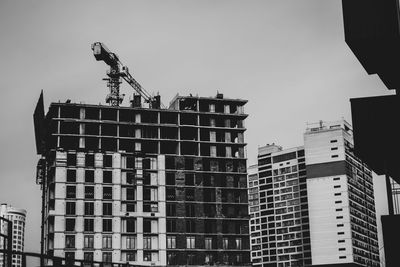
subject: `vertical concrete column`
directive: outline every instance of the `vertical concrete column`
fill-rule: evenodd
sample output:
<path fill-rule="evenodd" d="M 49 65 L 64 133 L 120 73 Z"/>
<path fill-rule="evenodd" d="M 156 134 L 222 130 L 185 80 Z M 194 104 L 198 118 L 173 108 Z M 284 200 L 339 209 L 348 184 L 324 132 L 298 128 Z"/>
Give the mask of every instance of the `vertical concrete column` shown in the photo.
<path fill-rule="evenodd" d="M 159 255 L 158 259 L 161 266 L 167 266 L 166 243 L 166 190 L 165 183 L 166 185 L 165 170 L 165 155 L 159 155 L 157 159 L 158 173 L 158 186 L 159 208 L 158 230 L 159 236 L 158 240 L 159 244 L 158 249 L 159 251 Z"/>

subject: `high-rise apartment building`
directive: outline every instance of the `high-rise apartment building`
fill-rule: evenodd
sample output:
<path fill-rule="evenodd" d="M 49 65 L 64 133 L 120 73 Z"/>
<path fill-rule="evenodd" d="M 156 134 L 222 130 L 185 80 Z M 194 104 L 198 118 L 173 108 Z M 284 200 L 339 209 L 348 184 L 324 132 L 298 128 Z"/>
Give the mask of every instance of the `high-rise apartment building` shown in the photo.
<path fill-rule="evenodd" d="M 280 147 L 275 145 L 268 145 L 259 148 L 258 159 L 258 163 L 256 173 L 252 173 L 252 168 L 249 168 L 249 206 L 251 218 L 250 224 L 251 230 L 251 257 L 254 266 L 309 266 L 311 262 L 310 239 L 306 183 L 306 170 L 304 154 L 304 148 L 300 147 L 291 149 L 284 150 Z"/>
<path fill-rule="evenodd" d="M 309 125 L 304 135 L 304 147 L 283 150 L 275 145 L 269 145 L 259 148 L 257 171 L 249 181 L 249 192 L 259 191 L 259 204 L 250 201 L 252 261 L 255 266 L 330 266 L 335 263 L 341 266 L 380 266 L 372 175 L 369 168 L 354 156 L 352 149 L 353 145 L 351 126 L 345 120 L 334 122 L 321 122 L 315 125 Z M 254 183 L 254 176 L 258 174 L 258 183 Z M 253 198 L 250 193 L 249 199 Z"/>
<path fill-rule="evenodd" d="M 24 236 L 25 230 L 26 210 L 12 207 L 6 204 L 0 204 L 0 216 L 12 222 L 12 251 L 24 252 Z M 21 255 L 12 255 L 12 267 L 22 267 L 22 259 Z M 8 228 L 7 230 L 8 225 L 5 221 L 0 221 L 0 232 L 7 235 Z M 0 254 L 0 267 L 4 267 L 6 266 L 4 261 L 3 254 Z M 4 249 L 4 243 L 0 241 L 0 249 Z"/>
<path fill-rule="evenodd" d="M 136 99 L 130 107 L 77 104 L 71 103 L 51 103 L 46 117 L 40 120 L 40 106 L 35 113 L 36 124 L 45 126 L 47 132 L 36 131 L 38 149 L 41 156 L 38 166 L 38 181 L 42 186 L 44 197 L 44 245 L 46 254 L 74 259 L 84 259 L 88 261 L 118 262 L 153 266 L 194 265 L 225 265 L 244 266 L 250 263 L 246 164 L 244 134 L 244 121 L 247 116 L 243 111 L 246 100 L 224 98 L 221 93 L 215 97 L 175 96 L 168 109 L 143 107 Z"/>

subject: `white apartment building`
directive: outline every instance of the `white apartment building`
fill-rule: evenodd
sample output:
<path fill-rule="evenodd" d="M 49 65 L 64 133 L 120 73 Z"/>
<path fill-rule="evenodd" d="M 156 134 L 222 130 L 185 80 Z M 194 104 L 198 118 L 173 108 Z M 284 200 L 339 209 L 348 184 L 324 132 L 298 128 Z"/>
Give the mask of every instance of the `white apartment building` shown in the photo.
<path fill-rule="evenodd" d="M 353 144 L 351 127 L 345 120 L 333 122 L 321 122 L 309 125 L 304 135 L 304 146 L 285 150 L 275 145 L 269 145 L 259 148 L 258 164 L 250 168 L 248 177 L 251 244 L 252 251 L 251 258 L 254 266 L 270 267 L 291 266 L 330 266 L 335 263 L 341 266 L 379 266 L 379 255 L 374 196 L 371 170 L 353 155 Z"/>
<path fill-rule="evenodd" d="M 0 209 L 0 216 L 11 221 L 12 223 L 12 251 L 24 251 L 24 236 L 25 230 L 26 210 L 12 207 L 6 204 L 1 204 Z M 22 259 L 21 255 L 12 255 L 12 267 L 22 267 Z M 2 222 L 0 224 L 0 232 L 6 234 L 7 234 L 7 228 L 6 223 Z M 5 266 L 4 260 L 2 254 L 0 254 L 0 267 Z M 3 242 L 0 242 L 0 249 L 3 249 Z"/>

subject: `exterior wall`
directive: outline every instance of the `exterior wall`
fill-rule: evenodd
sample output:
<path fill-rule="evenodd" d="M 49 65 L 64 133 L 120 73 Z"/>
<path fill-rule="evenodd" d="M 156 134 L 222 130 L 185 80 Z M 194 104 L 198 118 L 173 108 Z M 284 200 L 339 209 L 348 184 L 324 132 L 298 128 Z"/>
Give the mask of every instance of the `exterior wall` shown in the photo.
<path fill-rule="evenodd" d="M 314 265 L 353 262 L 351 229 L 350 224 L 350 218 L 347 183 L 347 177 L 344 175 L 340 176 L 336 176 L 317 178 L 307 180 L 310 221 L 311 237 L 311 251 Z M 338 188 L 334 187 L 341 186 Z"/>

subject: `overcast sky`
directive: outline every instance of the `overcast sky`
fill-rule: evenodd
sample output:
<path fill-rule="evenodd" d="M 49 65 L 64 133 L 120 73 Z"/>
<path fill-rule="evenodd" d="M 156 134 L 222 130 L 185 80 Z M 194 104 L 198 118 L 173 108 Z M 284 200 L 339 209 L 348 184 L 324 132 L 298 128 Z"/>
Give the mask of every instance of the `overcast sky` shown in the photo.
<path fill-rule="evenodd" d="M 230 98 L 241 98 L 249 100 L 244 111 L 250 115 L 246 120 L 249 164 L 255 161 L 258 146 L 274 142 L 287 148 L 302 145 L 306 123 L 344 118 L 351 122 L 349 98 L 386 94 L 390 93 L 377 76 L 368 76 L 344 41 L 341 0 L 297 0 L 223 1 L 191 0 L 171 1 L 28 1 L 1 0 L 0 5 L 0 54 L 1 130 L 0 201 L 28 210 L 26 241 L 26 251 L 39 251 L 40 223 L 40 188 L 35 183 L 35 170 L 38 157 L 35 150 L 32 115 L 40 90 L 44 90 L 46 111 L 50 102 L 69 100 L 94 104 L 104 101 L 107 91 L 103 78 L 107 69 L 104 63 L 95 61 L 90 47 L 93 42 L 99 41 L 105 43 L 113 52 L 117 53 L 136 79 L 150 92 L 159 92 L 163 103 L 168 104 L 175 94 L 186 95 L 215 96 L 217 90 Z M 121 93 L 132 94 L 132 89 L 123 83 Z"/>

